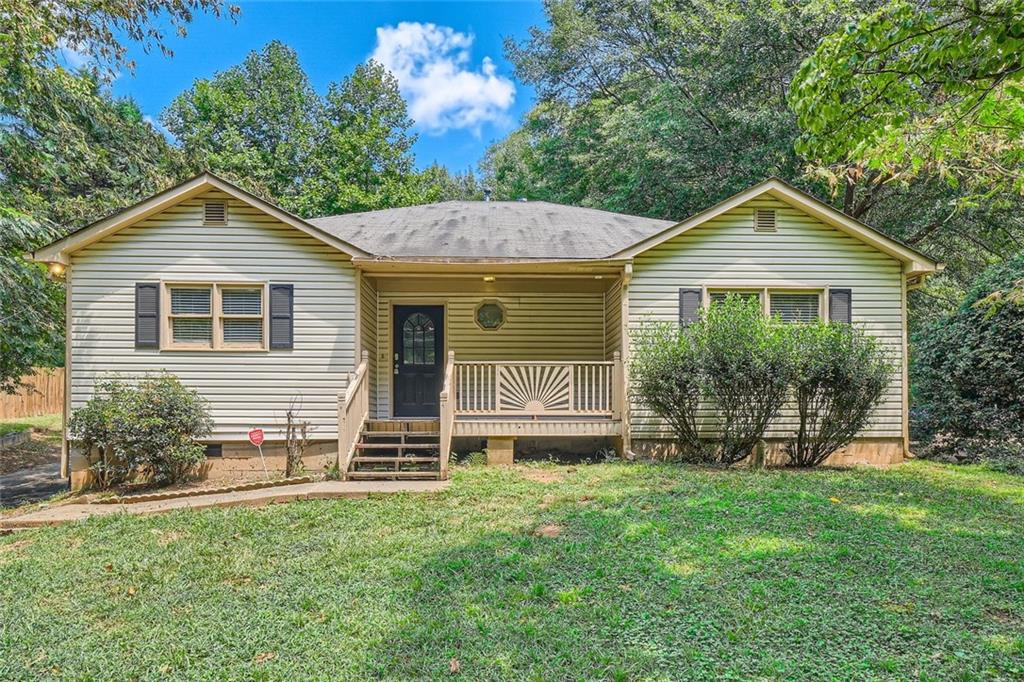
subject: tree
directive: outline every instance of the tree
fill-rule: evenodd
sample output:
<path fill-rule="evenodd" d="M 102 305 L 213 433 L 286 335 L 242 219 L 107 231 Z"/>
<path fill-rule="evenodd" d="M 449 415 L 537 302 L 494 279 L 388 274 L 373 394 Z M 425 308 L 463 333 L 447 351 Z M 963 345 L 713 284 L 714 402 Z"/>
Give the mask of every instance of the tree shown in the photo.
<path fill-rule="evenodd" d="M 198 79 L 190 89 L 178 95 L 161 115 L 161 122 L 178 142 L 188 168 L 193 172 L 208 170 L 218 173 L 290 209 L 298 205 L 302 182 L 310 171 L 318 124 L 322 119 L 322 102 L 310 84 L 294 50 L 278 41 L 271 41 L 262 50 L 250 52 L 242 63 L 217 74 L 212 79 Z"/>
<path fill-rule="evenodd" d="M 452 173 L 445 166 L 435 163 L 429 166 L 420 174 L 422 182 L 425 188 L 422 192 L 424 201 L 430 203 L 448 201 L 473 201 L 483 199 L 483 187 L 480 181 L 470 168 L 463 172 Z"/>
<path fill-rule="evenodd" d="M 809 188 L 792 144 L 799 133 L 786 100 L 790 79 L 816 42 L 854 15 L 864 3 L 851 2 L 782 4 L 764 0 L 749 2 L 632 3 L 553 0 L 546 5 L 550 28 L 531 30 L 530 40 L 505 45 L 521 79 L 537 87 L 541 101 L 520 130 L 491 150 L 486 166 L 495 171 L 486 178 L 500 196 L 518 194 L 678 220 L 774 174 Z"/>
<path fill-rule="evenodd" d="M 915 351 L 911 368 L 914 390 L 914 434 L 927 445 L 926 453 L 974 460 L 991 451 L 1014 452 L 1019 466 L 1024 466 L 1024 361 L 1024 259 L 1024 254 L 986 270 L 955 312 L 937 321 L 914 338 Z"/>
<path fill-rule="evenodd" d="M 0 122 L 0 380 L 0 390 L 13 390 L 20 375 L 27 373 L 33 364 L 59 364 L 62 359 L 63 290 L 47 279 L 43 267 L 26 262 L 21 254 L 151 192 L 166 180 L 167 143 L 142 119 L 137 107 L 128 100 L 113 100 L 103 88 L 117 69 L 135 66 L 126 57 L 127 44 L 133 42 L 168 53 L 164 25 L 181 35 L 196 12 L 233 15 L 237 10 L 218 0 L 185 0 L 168 4 L 160 0 L 74 0 L 58 3 L 23 0 L 0 0 Z M 74 73 L 64 68 L 60 62 L 71 51 L 90 66 Z"/>
<path fill-rule="evenodd" d="M 385 67 L 372 61 L 360 65 L 340 83 L 330 85 L 322 109 L 322 119 L 317 122 L 316 141 L 309 158 L 310 167 L 297 201 L 300 213 L 312 216 L 374 210 L 419 202 L 421 185 L 414 168 L 413 145 L 418 137 L 410 132 L 413 122 L 408 116 L 406 104 L 399 91 L 397 80 Z"/>
<path fill-rule="evenodd" d="M 35 222 L 28 215 L 0 206 L 0 392 L 13 393 L 21 387 L 20 377 L 28 373 L 33 366 L 60 366 L 63 362 L 64 289 L 49 279 L 44 266 L 26 261 L 23 254 L 53 239 L 57 233 L 54 228 Z"/>
<path fill-rule="evenodd" d="M 846 210 L 850 213 L 856 186 L 904 183 L 928 174 L 972 188 L 965 200 L 974 205 L 980 197 L 992 198 L 1007 188 L 1024 194 L 1024 5 L 1018 0 L 921 0 L 893 0 L 875 12 L 862 17 L 824 39 L 803 64 L 792 84 L 790 99 L 802 130 L 798 148 L 813 164 L 818 174 L 844 189 Z"/>

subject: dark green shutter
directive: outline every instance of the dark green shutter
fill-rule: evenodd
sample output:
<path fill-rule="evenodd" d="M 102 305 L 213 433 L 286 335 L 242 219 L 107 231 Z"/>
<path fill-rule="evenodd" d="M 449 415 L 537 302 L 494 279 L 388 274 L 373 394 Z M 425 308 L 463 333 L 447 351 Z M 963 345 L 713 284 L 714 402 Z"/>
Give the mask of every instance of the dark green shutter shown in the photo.
<path fill-rule="evenodd" d="M 851 289 L 829 289 L 829 320 L 836 322 L 842 322 L 848 324 L 852 323 L 852 293 Z"/>
<path fill-rule="evenodd" d="M 270 315 L 270 349 L 289 349 L 294 347 L 294 323 L 293 318 L 294 296 L 294 285 L 290 284 L 273 284 L 269 285 L 270 291 L 269 311 Z"/>
<path fill-rule="evenodd" d="M 679 325 L 686 326 L 698 320 L 702 303 L 702 289 L 698 288 L 679 288 L 678 295 Z"/>
<path fill-rule="evenodd" d="M 160 342 L 160 284 L 153 282 L 136 283 L 135 288 L 135 348 L 159 348 Z"/>

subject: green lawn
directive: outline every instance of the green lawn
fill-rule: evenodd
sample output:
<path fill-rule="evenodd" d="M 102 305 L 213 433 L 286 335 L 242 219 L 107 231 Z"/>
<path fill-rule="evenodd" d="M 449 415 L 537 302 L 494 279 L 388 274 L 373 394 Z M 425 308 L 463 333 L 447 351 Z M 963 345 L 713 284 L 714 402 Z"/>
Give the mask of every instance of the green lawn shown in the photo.
<path fill-rule="evenodd" d="M 47 430 L 47 438 L 55 438 L 58 443 L 60 442 L 62 425 L 62 415 L 59 413 L 33 417 L 28 417 L 9 419 L 0 419 L 0 436 L 13 432 L 28 430 L 34 427 Z"/>
<path fill-rule="evenodd" d="M 0 680 L 46 676 L 119 679 L 448 678 L 456 661 L 460 677 L 477 679 L 1020 679 L 1024 674 L 1024 479 L 987 471 L 917 462 L 889 471 L 758 472 L 693 469 L 667 465 L 602 465 L 455 469 L 453 488 L 444 494 L 300 503 L 269 508 L 182 512 L 160 517 L 120 517 L 0 537 Z"/>

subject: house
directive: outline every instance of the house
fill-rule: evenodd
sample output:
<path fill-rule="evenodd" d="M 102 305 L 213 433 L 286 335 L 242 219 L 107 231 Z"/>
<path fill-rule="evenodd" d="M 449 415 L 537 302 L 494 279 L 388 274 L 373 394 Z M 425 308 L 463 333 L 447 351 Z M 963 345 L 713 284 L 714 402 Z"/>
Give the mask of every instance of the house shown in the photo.
<path fill-rule="evenodd" d="M 630 337 L 644 320 L 689 319 L 721 293 L 743 290 L 759 297 L 766 311 L 792 321 L 817 317 L 849 321 L 877 337 L 896 359 L 892 381 L 870 424 L 852 445 L 833 456 L 831 463 L 899 463 L 907 452 L 906 292 L 941 267 L 935 261 L 776 179 L 763 182 L 679 223 L 539 202 L 453 202 L 303 220 L 207 172 L 72 234 L 32 254 L 67 278 L 67 411 L 74 411 L 91 396 L 96 379 L 111 373 L 129 376 L 167 369 L 208 399 L 216 426 L 208 448 L 210 476 L 263 469 L 245 434 L 254 426 L 266 430 L 265 454 L 270 461 L 283 455 L 284 413 L 291 407 L 312 426 L 308 456 L 316 463 L 337 461 L 350 478 L 447 476 L 449 453 L 487 448 L 491 461 L 510 461 L 515 451 L 550 448 L 655 453 L 671 448 L 671 433 L 664 423 L 628 397 Z M 87 457 L 67 446 L 64 465 L 76 487 L 87 481 Z M 783 416 L 768 435 L 782 439 L 793 425 Z"/>

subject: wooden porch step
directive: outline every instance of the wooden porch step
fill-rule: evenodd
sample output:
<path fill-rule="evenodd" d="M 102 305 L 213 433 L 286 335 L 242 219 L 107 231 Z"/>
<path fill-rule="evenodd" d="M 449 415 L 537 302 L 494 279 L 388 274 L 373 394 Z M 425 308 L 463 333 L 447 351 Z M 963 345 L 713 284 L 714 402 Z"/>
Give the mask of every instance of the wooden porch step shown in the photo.
<path fill-rule="evenodd" d="M 433 463 L 439 461 L 439 457 L 413 456 L 356 456 L 352 458 L 352 463 Z"/>
<path fill-rule="evenodd" d="M 348 479 L 410 479 L 414 478 L 425 479 L 438 479 L 441 472 L 428 470 L 422 471 L 407 471 L 369 470 L 354 470 L 347 473 Z"/>
<path fill-rule="evenodd" d="M 433 437 L 437 438 L 441 435 L 439 431 L 363 431 L 363 437 Z"/>
<path fill-rule="evenodd" d="M 437 449 L 438 443 L 434 442 L 359 442 L 355 443 L 355 450 L 424 450 Z"/>

